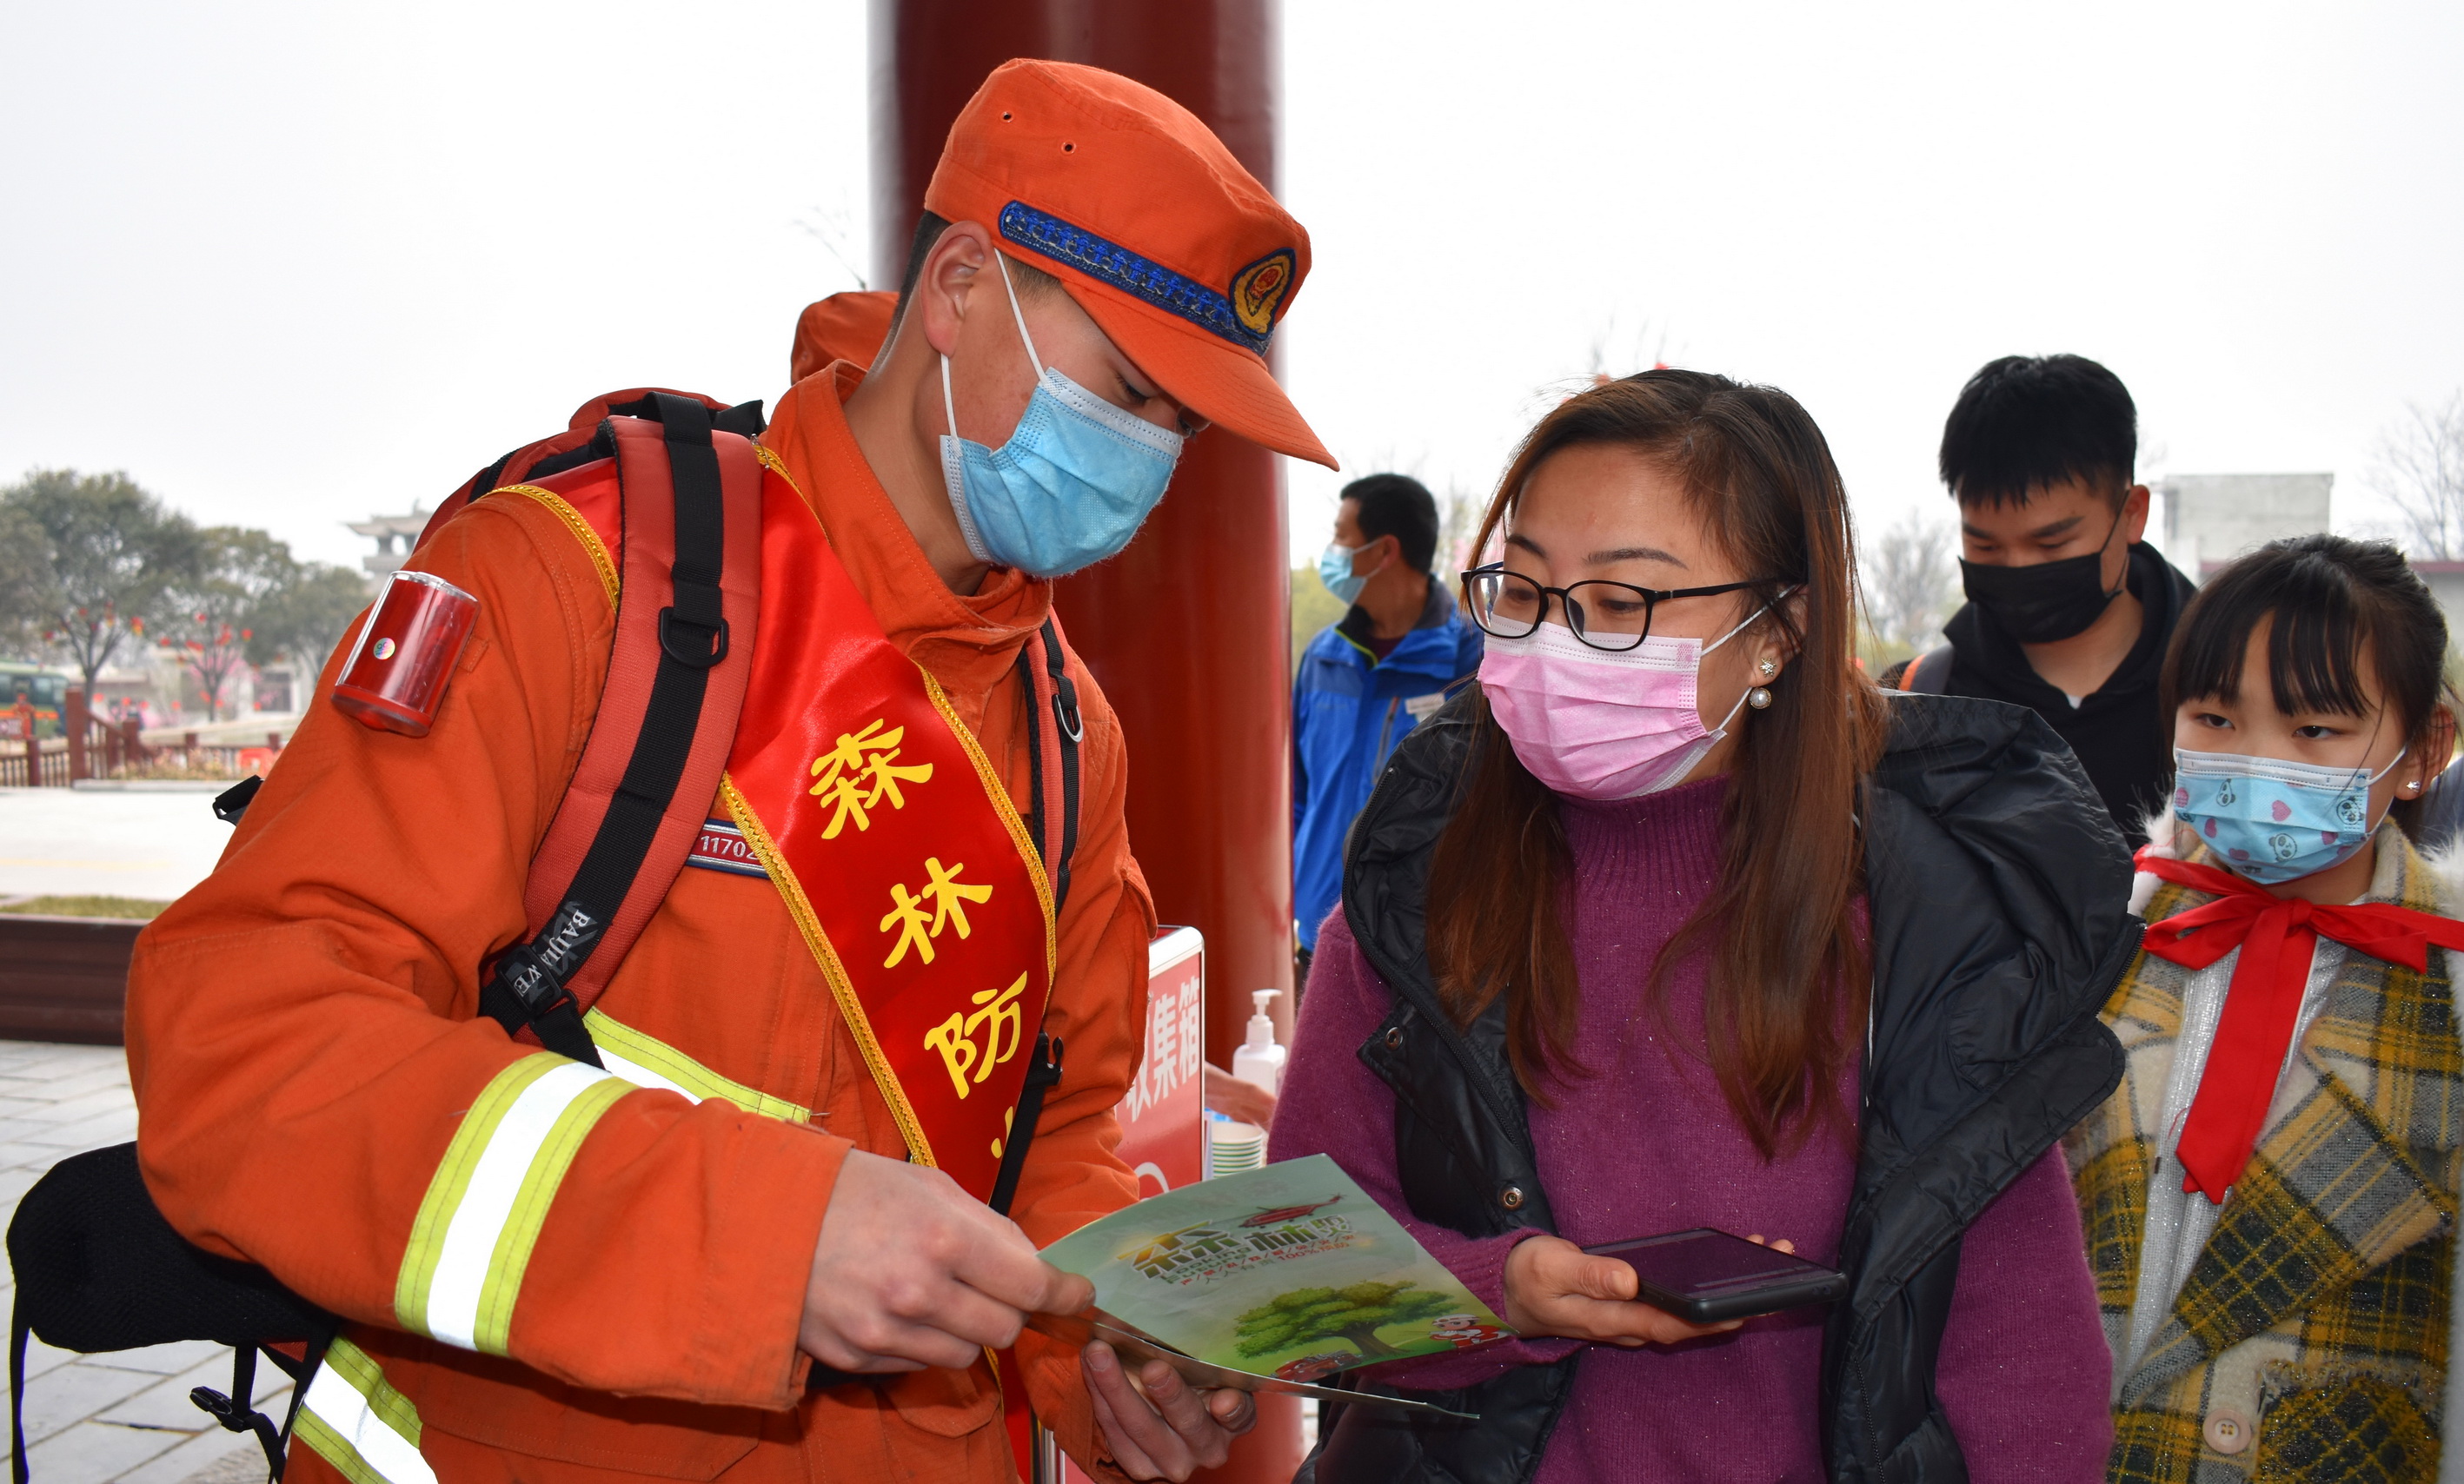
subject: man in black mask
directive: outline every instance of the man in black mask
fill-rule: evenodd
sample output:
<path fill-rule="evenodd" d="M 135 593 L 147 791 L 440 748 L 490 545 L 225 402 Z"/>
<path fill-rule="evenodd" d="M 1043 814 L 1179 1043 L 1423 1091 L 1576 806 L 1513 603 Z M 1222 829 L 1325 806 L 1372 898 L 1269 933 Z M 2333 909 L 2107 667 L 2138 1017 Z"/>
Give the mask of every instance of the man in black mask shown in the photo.
<path fill-rule="evenodd" d="M 2143 820 L 2163 805 L 2171 784 L 2171 725 L 2160 709 L 2158 678 L 2172 630 L 2193 589 L 2189 581 L 2142 540 L 2149 511 L 2149 490 L 2135 481 L 2136 414 L 2128 390 L 2107 368 L 2079 356 L 2006 357 L 1987 364 L 1967 383 L 1947 420 L 1940 452 L 1940 474 L 1961 508 L 1965 604 L 1945 627 L 1947 644 L 1885 675 L 1884 683 L 1905 690 L 1971 695 L 2033 707 L 2069 743 L 2118 826 L 2134 845 L 2145 841 Z"/>

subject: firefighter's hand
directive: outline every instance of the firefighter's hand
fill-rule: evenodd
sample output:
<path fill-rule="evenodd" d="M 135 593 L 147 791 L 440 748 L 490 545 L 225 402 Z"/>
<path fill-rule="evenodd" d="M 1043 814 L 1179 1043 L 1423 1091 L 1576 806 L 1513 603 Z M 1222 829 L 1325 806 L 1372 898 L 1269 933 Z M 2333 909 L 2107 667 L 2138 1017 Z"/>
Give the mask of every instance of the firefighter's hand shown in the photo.
<path fill-rule="evenodd" d="M 1220 1466 L 1226 1460 L 1232 1439 L 1249 1430 L 1257 1421 L 1256 1402 L 1247 1393 L 1228 1388 L 1201 1390 L 1193 1387 L 1163 1361 L 1150 1361 L 1137 1375 L 1135 1386 L 1113 1349 L 1099 1340 L 1082 1350 L 1082 1368 L 1097 1421 L 1113 1460 L 1131 1479 L 1186 1481 L 1197 1469 Z"/>
<path fill-rule="evenodd" d="M 1525 1338 L 1560 1337 L 1628 1346 L 1673 1343 L 1736 1329 L 1742 1320 L 1698 1326 L 1636 1299 L 1638 1281 L 1634 1269 L 1619 1258 L 1584 1254 L 1574 1243 L 1551 1235 L 1539 1235 L 1518 1243 L 1508 1255 L 1505 1272 L 1506 1322 Z M 1793 1251 L 1790 1243 L 1780 1242 L 1780 1249 Z"/>
<path fill-rule="evenodd" d="M 851 1150 L 833 1189 L 813 1257 L 799 1339 L 800 1348 L 826 1365 L 852 1373 L 913 1371 L 931 1366 L 964 1368 L 980 1360 L 982 1347 L 1006 1347 L 1014 1342 L 1028 1312 L 1075 1313 L 1092 1301 L 1091 1283 L 1045 1264 L 1018 1227 L 974 1199 L 939 1170 Z"/>

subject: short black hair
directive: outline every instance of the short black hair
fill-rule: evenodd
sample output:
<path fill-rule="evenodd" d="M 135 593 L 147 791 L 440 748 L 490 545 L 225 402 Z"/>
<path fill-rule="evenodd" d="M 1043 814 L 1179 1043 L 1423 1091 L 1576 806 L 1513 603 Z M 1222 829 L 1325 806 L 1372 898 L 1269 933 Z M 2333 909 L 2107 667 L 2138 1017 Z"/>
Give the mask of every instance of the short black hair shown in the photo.
<path fill-rule="evenodd" d="M 1353 481 L 1341 490 L 1340 500 L 1357 502 L 1355 521 L 1364 538 L 1372 540 L 1391 535 L 1397 537 L 1402 558 L 1414 571 L 1430 572 L 1441 528 L 1435 501 L 1429 491 L 1417 480 L 1402 474 L 1379 473 Z"/>
<path fill-rule="evenodd" d="M 2079 356 L 2065 354 L 2043 357 L 2008 356 L 1988 363 L 1967 382 L 1946 423 L 1939 454 L 1940 478 L 1959 502 L 2027 503 L 2035 492 L 2072 478 L 2101 488 L 2119 512 L 2135 468 L 2137 435 L 2135 404 L 2121 380 L 2101 364 Z"/>
<path fill-rule="evenodd" d="M 885 345 L 894 340 L 907 307 L 912 300 L 924 265 L 933 249 L 952 223 L 928 210 L 920 212 L 902 277 L 891 325 L 884 338 Z M 1013 256 L 1013 280 L 1022 295 L 1062 288 L 1059 278 Z"/>
<path fill-rule="evenodd" d="M 2249 638 L 2269 618 L 2268 680 L 2272 701 L 2283 712 L 2322 711 L 2363 718 L 2369 710 L 2360 673 L 2365 650 L 2384 701 L 2410 745 L 2424 739 L 2443 692 L 2448 632 L 2442 609 L 2401 552 L 2393 544 L 2318 533 L 2276 540 L 2229 563 L 2211 577 L 2185 610 L 2171 642 L 2162 677 L 2163 711 L 2168 718 L 2183 702 L 2208 696 L 2238 702 Z"/>

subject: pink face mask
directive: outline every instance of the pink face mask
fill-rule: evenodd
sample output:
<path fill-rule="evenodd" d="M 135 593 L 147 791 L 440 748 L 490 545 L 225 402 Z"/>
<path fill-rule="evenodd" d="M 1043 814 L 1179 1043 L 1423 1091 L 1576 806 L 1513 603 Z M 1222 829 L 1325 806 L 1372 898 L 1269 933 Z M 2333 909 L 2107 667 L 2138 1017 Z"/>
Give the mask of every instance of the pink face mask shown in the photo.
<path fill-rule="evenodd" d="M 1586 645 L 1562 624 L 1546 622 L 1520 640 L 1486 636 L 1479 678 L 1490 708 L 1527 769 L 1559 794 L 1599 801 L 1633 797 L 1676 786 L 1721 737 L 1746 701 L 1742 694 L 1716 730 L 1704 729 L 1696 694 L 1701 658 L 1761 618 L 1761 610 L 1708 644 L 1699 638 L 1646 638 L 1632 650 L 1611 653 Z"/>

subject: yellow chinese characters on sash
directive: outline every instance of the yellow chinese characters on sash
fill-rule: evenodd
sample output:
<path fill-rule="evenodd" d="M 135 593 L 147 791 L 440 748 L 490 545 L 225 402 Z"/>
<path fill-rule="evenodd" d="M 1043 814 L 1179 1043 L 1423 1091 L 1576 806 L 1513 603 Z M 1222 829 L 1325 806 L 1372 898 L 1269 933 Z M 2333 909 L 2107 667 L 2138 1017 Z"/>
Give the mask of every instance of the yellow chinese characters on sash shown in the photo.
<path fill-rule="evenodd" d="M 774 466 L 764 488 L 761 600 L 754 667 L 721 797 L 801 928 L 914 1160 L 943 1169 L 979 1199 L 990 1194 L 1050 987 L 1056 947 L 1050 889 L 1032 843 L 987 759 L 931 677 L 888 641 L 803 500 Z"/>

